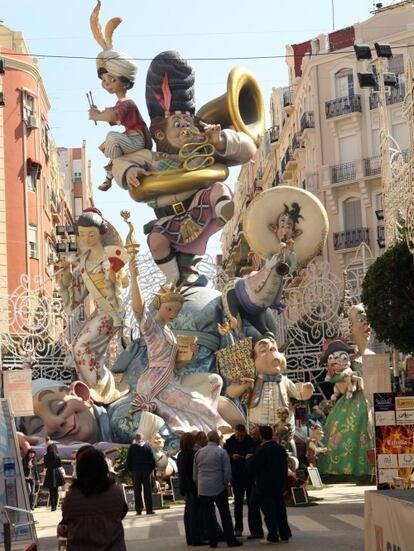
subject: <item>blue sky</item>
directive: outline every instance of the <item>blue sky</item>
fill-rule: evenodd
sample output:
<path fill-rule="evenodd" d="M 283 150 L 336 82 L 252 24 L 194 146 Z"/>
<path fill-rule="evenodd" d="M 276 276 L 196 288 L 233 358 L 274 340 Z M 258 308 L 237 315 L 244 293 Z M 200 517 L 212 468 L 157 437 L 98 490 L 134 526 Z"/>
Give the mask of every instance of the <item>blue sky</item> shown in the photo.
<path fill-rule="evenodd" d="M 234 65 L 242 65 L 255 74 L 262 88 L 267 106 L 272 86 L 287 85 L 287 73 L 284 57 L 286 44 L 299 43 L 332 29 L 332 0 L 226 0 L 181 2 L 126 0 L 102 0 L 101 21 L 103 26 L 111 17 L 119 16 L 124 20 L 114 33 L 114 48 L 126 52 L 135 58 L 151 59 L 163 50 L 178 50 L 186 58 L 210 58 L 206 60 L 192 61 L 196 74 L 196 93 L 197 107 L 225 92 L 227 74 Z M 130 211 L 144 249 L 146 248 L 141 230 L 142 225 L 153 217 L 150 207 L 131 202 L 128 193 L 115 186 L 105 194 L 95 189 L 103 181 L 105 158 L 97 149 L 109 128 L 105 123 L 94 124 L 88 120 L 86 93 L 90 89 L 99 108 L 114 105 L 114 98 L 101 89 L 96 73 L 94 59 L 41 58 L 42 54 L 93 58 L 101 50 L 90 33 L 89 16 L 95 5 L 95 0 L 73 0 L 64 2 L 53 0 L 2 1 L 0 16 L 5 25 L 16 31 L 22 31 L 31 52 L 39 57 L 41 70 L 52 107 L 49 119 L 52 134 L 57 145 L 65 147 L 78 147 L 86 138 L 89 157 L 92 161 L 95 203 L 124 236 L 126 225 L 120 220 L 119 211 L 127 207 Z M 335 29 L 339 29 L 369 18 L 373 4 L 372 0 L 334 0 Z M 146 119 L 144 92 L 146 73 L 150 61 L 137 61 L 139 68 L 136 83 L 130 94 Z M 210 240 L 208 252 L 213 255 L 220 252 L 219 238 L 215 236 Z M 281 56 L 275 59 L 215 60 L 211 58 L 261 57 L 259 56 Z M 238 172 L 233 170 L 228 183 L 232 186 Z"/>

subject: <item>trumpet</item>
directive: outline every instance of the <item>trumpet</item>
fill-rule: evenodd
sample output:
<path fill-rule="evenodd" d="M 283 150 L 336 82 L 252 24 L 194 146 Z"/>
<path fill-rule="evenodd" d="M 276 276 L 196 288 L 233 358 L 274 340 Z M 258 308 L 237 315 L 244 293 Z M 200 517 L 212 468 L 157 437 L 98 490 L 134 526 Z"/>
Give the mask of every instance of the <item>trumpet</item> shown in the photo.
<path fill-rule="evenodd" d="M 289 272 L 290 271 L 290 267 L 288 263 L 286 261 L 286 243 L 287 241 L 286 236 L 282 238 L 281 243 L 285 244 L 281 253 L 280 258 L 275 267 L 277 273 L 282 276 L 286 276 Z"/>

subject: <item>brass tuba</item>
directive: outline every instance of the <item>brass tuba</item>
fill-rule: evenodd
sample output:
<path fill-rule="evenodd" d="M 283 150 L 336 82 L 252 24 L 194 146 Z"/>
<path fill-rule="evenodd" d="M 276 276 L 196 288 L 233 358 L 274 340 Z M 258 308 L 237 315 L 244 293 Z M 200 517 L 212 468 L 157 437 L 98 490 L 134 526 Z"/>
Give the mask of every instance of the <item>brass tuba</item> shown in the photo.
<path fill-rule="evenodd" d="M 220 124 L 224 128 L 231 126 L 237 131 L 241 131 L 251 137 L 256 144 L 259 145 L 265 130 L 265 123 L 264 102 L 261 90 L 256 78 L 248 71 L 241 67 L 235 67 L 230 71 L 227 82 L 227 90 L 225 94 L 207 103 L 195 114 L 206 123 L 215 124 Z"/>

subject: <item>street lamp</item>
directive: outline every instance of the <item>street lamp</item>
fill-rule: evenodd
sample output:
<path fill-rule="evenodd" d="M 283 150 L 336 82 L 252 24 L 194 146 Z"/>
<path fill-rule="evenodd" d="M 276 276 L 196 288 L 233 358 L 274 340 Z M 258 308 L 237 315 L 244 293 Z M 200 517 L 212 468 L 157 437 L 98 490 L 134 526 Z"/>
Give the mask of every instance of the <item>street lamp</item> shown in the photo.
<path fill-rule="evenodd" d="M 74 225 L 59 225 L 55 227 L 55 232 L 58 239 L 56 245 L 56 254 L 64 254 L 67 252 L 71 253 L 77 251 L 77 245 L 75 236 L 76 232 Z"/>
<path fill-rule="evenodd" d="M 358 60 L 371 59 L 372 57 L 371 49 L 369 45 L 363 44 L 360 45 L 354 44 L 354 48 L 356 56 Z"/>
<path fill-rule="evenodd" d="M 374 45 L 376 52 L 378 57 L 383 58 L 389 58 L 393 57 L 391 46 L 389 44 L 381 43 L 383 44 L 375 42 Z"/>

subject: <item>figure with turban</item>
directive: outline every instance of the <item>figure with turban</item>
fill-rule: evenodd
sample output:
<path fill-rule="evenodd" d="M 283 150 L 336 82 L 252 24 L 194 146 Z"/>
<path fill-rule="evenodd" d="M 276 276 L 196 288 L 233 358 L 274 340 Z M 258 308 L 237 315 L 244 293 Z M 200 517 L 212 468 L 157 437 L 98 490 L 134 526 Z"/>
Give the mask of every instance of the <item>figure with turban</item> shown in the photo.
<path fill-rule="evenodd" d="M 147 127 L 134 101 L 127 96 L 127 91 L 133 87 L 138 67 L 129 55 L 112 49 L 112 35 L 115 29 L 121 22 L 120 18 L 113 18 L 107 23 L 104 36 L 98 18 L 101 4 L 99 0 L 91 15 L 90 22 L 92 33 L 98 43 L 103 49 L 97 56 L 97 73 L 102 82 L 102 86 L 108 93 L 116 95 L 117 99 L 115 106 L 100 110 L 94 105 L 90 106 L 89 115 L 90 120 L 107 122 L 112 126 L 119 125 L 125 128 L 124 132 L 111 131 L 107 135 L 105 141 L 99 148 L 110 161 L 106 168 L 106 180 L 97 188 L 105 192 L 112 186 L 112 159 L 130 153 L 146 148 L 151 149 L 152 141 Z"/>

